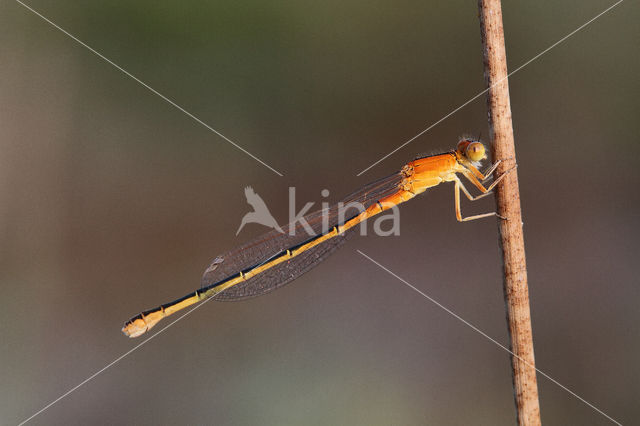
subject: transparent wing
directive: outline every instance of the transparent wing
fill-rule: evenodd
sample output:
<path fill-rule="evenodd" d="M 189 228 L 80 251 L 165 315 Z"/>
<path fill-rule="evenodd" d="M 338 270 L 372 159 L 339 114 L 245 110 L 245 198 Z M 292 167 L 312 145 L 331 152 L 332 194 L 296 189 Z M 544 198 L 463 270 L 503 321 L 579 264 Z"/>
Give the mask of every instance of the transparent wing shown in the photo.
<path fill-rule="evenodd" d="M 216 257 L 205 272 L 200 282 L 203 288 L 224 280 L 233 275 L 266 262 L 280 253 L 303 243 L 314 237 L 297 221 L 282 227 L 284 234 L 274 230 L 255 239 L 236 249 Z M 274 290 L 294 280 L 317 265 L 345 243 L 347 239 L 355 233 L 358 227 L 354 227 L 343 234 L 330 239 L 302 253 L 218 294 L 214 298 L 220 301 L 235 301 L 262 295 Z M 397 191 L 402 178 L 401 173 L 395 173 L 365 186 L 342 201 L 342 206 L 357 202 L 365 209 L 385 197 Z M 323 229 L 330 229 L 359 213 L 355 208 L 347 210 L 346 215 L 339 203 L 330 207 L 323 216 L 323 211 L 317 211 L 303 217 L 316 234 L 321 234 Z"/>

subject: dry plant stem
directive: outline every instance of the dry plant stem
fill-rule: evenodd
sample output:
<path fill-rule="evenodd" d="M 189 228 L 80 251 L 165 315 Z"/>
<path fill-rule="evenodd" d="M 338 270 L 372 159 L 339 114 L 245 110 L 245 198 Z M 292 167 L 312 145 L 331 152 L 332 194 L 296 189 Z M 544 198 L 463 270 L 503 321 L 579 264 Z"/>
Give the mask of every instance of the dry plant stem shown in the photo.
<path fill-rule="evenodd" d="M 508 220 L 499 220 L 500 236 L 504 267 L 504 293 L 510 340 L 510 349 L 515 356 L 511 356 L 514 392 L 518 425 L 541 425 L 533 346 L 522 223 L 517 171 L 508 174 L 496 190 L 497 212 Z M 485 77 L 488 87 L 489 124 L 493 158 L 502 160 L 497 172 L 500 175 L 515 165 L 515 152 L 508 84 L 505 44 L 500 0 L 478 0 L 484 56 Z"/>

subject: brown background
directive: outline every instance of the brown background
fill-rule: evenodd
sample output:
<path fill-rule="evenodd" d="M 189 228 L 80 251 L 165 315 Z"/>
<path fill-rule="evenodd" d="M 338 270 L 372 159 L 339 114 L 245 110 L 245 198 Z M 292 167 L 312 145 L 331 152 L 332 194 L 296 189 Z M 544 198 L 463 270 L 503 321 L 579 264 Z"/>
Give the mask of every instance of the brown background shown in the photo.
<path fill-rule="evenodd" d="M 299 203 L 321 201 L 320 190 L 328 188 L 333 202 L 367 182 L 394 171 L 417 154 L 450 149 L 462 132 L 487 134 L 485 97 L 477 100 L 359 178 L 355 174 L 483 89 L 479 27 L 475 2 L 352 2 L 270 1 L 57 3 L 30 1 L 40 12 L 283 173 L 280 178 L 14 2 L 0 4 L 0 402 L 1 423 L 15 425 L 140 342 L 123 337 L 119 328 L 131 315 L 194 290 L 209 259 L 265 231 L 253 224 L 234 237 L 240 219 L 248 210 L 242 187 L 252 184 L 281 223 L 287 220 L 287 187 L 296 186 Z M 208 303 L 33 420 L 31 424 L 404 425 L 514 424 L 509 355 L 359 255 L 360 249 L 501 342 L 507 344 L 495 220 L 459 224 L 455 221 L 451 185 L 436 189 L 402 207 L 401 237 L 358 237 L 315 270 L 276 293 L 241 303 Z M 640 330 L 638 154 L 639 35 L 638 3 L 626 2 L 510 78 L 525 226 L 537 367 L 624 424 L 640 417 Z M 609 6 L 611 2 L 517 2 L 507 2 L 504 9 L 509 65 L 512 70 Z M 542 417 L 546 424 L 609 424 L 605 418 L 543 377 L 539 377 Z M 493 199 L 462 204 L 466 214 L 491 211 Z"/>

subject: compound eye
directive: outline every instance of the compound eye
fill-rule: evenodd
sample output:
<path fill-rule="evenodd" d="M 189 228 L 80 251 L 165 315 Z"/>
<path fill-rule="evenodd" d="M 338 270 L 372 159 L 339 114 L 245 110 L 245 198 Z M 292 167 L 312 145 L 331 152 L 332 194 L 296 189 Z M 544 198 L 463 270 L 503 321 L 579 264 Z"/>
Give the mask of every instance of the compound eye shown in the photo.
<path fill-rule="evenodd" d="M 474 162 L 476 162 L 486 158 L 486 153 L 485 148 L 483 144 L 479 142 L 472 142 L 468 144 L 465 150 L 465 154 L 468 159 Z"/>

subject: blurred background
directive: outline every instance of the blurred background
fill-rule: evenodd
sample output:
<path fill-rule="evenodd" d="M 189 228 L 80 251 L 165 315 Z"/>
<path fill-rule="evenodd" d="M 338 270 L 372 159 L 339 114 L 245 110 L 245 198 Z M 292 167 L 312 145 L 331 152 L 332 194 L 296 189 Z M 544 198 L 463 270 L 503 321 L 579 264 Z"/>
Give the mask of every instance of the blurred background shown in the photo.
<path fill-rule="evenodd" d="M 236 237 L 239 221 L 249 209 L 242 188 L 251 184 L 281 224 L 288 219 L 288 187 L 295 185 L 298 205 L 323 201 L 319 191 L 329 189 L 334 202 L 362 185 L 393 172 L 417 155 L 451 149 L 463 133 L 488 135 L 484 95 L 358 178 L 356 174 L 484 89 L 481 46 L 476 4 L 459 0 L 447 2 L 170 1 L 52 2 L 33 0 L 27 4 L 284 174 L 276 175 L 14 1 L 0 3 L 0 378 L 2 424 L 17 424 L 136 345 L 120 332 L 123 322 L 135 314 L 193 291 L 210 259 L 266 231 L 261 225 L 249 225 Z M 509 355 L 358 254 L 361 250 L 502 343 L 508 344 L 495 219 L 459 224 L 454 217 L 452 185 L 443 185 L 402 206 L 400 237 L 356 237 L 323 264 L 274 294 L 238 303 L 208 303 L 32 420 L 33 425 L 136 424 L 294 425 L 507 425 L 515 423 Z M 640 385 L 640 281 L 636 272 L 640 241 L 638 80 L 639 4 L 625 2 L 512 77 L 510 83 L 525 228 L 536 359 L 539 368 L 623 424 L 638 420 Z M 504 16 L 510 70 L 515 68 L 611 5 L 612 1 L 505 3 Z M 611 424 L 607 419 L 540 375 L 541 418 L 545 424 Z M 464 215 L 494 210 L 491 198 L 473 203 L 463 201 Z"/>

